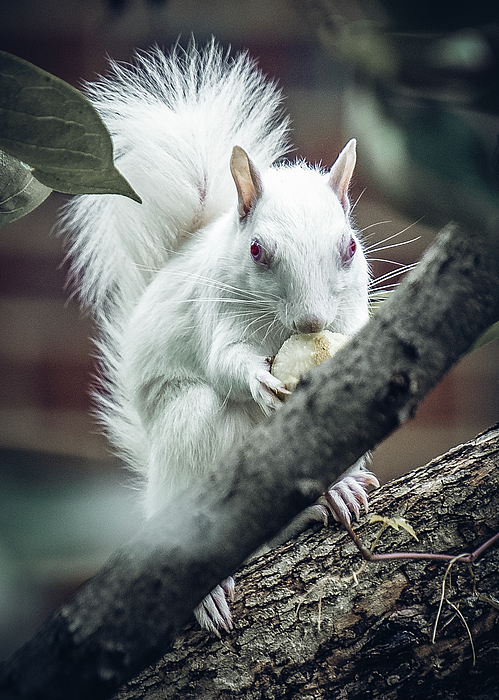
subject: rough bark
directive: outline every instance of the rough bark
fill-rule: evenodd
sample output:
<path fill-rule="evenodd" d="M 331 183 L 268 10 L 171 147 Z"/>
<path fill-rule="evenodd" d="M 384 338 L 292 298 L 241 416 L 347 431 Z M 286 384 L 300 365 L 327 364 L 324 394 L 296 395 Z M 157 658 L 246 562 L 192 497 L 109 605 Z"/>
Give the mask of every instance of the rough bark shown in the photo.
<path fill-rule="evenodd" d="M 499 264 L 492 230 L 470 236 L 455 228 L 444 231 L 419 265 L 355 338 L 332 359 L 311 372 L 289 401 L 267 421 L 259 425 L 233 454 L 227 455 L 215 473 L 169 503 L 68 603 L 45 623 L 37 634 L 0 667 L 0 692 L 1 698 L 29 700 L 105 698 L 166 652 L 194 608 L 217 583 L 238 569 L 248 556 L 275 535 L 359 457 L 373 447 L 413 413 L 422 398 L 487 327 L 499 317 Z"/>
<path fill-rule="evenodd" d="M 432 637 L 438 614 L 447 564 L 406 560 L 364 565 L 346 533 L 334 526 L 309 532 L 248 564 L 238 573 L 234 631 L 219 639 L 190 625 L 176 641 L 172 651 L 120 691 L 114 700 L 216 699 L 305 698 L 383 698 L 387 700 L 414 698 L 483 699 L 498 697 L 497 666 L 499 655 L 498 547 L 489 549 L 472 569 L 455 563 L 448 583 L 434 643 Z M 499 428 L 495 429 L 381 488 L 373 497 L 371 513 L 388 517 L 402 516 L 412 525 L 419 539 L 418 543 L 404 530 L 386 530 L 377 548 L 381 551 L 399 550 L 458 554 L 473 550 L 499 529 Z M 364 517 L 356 530 L 365 543 L 371 543 L 380 526 Z"/>

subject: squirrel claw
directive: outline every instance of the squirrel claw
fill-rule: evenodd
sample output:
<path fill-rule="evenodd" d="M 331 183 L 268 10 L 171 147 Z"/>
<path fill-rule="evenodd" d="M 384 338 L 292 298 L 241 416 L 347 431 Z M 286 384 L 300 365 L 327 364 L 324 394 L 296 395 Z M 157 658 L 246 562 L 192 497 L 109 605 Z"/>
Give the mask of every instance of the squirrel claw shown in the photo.
<path fill-rule="evenodd" d="M 365 511 L 369 512 L 368 491 L 368 486 L 379 487 L 379 481 L 373 473 L 364 469 L 360 469 L 350 473 L 343 477 L 329 488 L 327 493 L 318 500 L 318 504 L 327 514 L 332 516 L 335 520 L 344 524 L 351 524 L 352 514 L 356 520 L 360 514 L 361 507 L 364 506 Z"/>
<path fill-rule="evenodd" d="M 228 632 L 232 631 L 232 618 L 227 599 L 231 602 L 234 598 L 235 584 L 233 578 L 229 576 L 208 595 L 203 600 L 194 610 L 195 616 L 201 626 L 219 637 L 221 636 L 219 630 L 222 629 Z"/>
<path fill-rule="evenodd" d="M 227 596 L 228 600 L 233 603 L 235 595 L 235 582 L 233 577 L 229 577 L 223 581 L 220 585 L 223 590 Z"/>
<path fill-rule="evenodd" d="M 254 400 L 258 403 L 265 414 L 269 415 L 280 406 L 282 405 L 282 400 L 279 398 L 279 394 L 287 394 L 288 391 L 281 382 L 266 370 L 257 372 L 251 391 Z"/>

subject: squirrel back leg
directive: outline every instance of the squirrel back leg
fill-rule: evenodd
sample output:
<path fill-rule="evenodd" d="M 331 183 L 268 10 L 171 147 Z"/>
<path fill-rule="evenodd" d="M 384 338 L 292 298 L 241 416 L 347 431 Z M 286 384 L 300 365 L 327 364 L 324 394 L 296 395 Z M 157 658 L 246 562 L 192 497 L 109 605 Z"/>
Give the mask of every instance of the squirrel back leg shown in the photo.
<path fill-rule="evenodd" d="M 146 512 L 149 517 L 164 507 L 172 495 L 195 484 L 198 479 L 214 468 L 223 454 L 233 448 L 234 444 L 255 424 L 241 404 L 234 405 L 226 401 L 208 385 L 201 381 L 192 379 L 180 382 L 165 382 L 161 392 L 155 391 L 156 406 L 150 393 L 148 404 L 148 435 L 150 447 L 150 455 L 145 497 Z M 217 634 L 220 628 L 231 630 L 232 621 L 228 603 L 234 597 L 234 581 L 230 576 L 213 590 L 193 612 L 201 626 Z"/>
<path fill-rule="evenodd" d="M 345 525 L 350 525 L 352 516 L 357 520 L 362 506 L 368 511 L 368 496 L 370 487 L 379 488 L 379 482 L 375 475 L 365 467 L 369 457 L 367 455 L 362 457 L 341 475 L 329 488 L 327 494 L 320 497 L 315 504 L 305 509 L 297 516 L 269 543 L 258 552 L 279 546 L 288 540 L 293 539 L 306 530 L 315 522 L 319 522 L 326 526 L 330 523 L 331 518 Z"/>
<path fill-rule="evenodd" d="M 146 511 L 150 517 L 165 505 L 173 494 L 191 486 L 217 464 L 222 455 L 231 449 L 253 426 L 255 422 L 242 404 L 227 402 L 208 385 L 193 378 L 180 382 L 166 382 L 149 395 L 147 402 L 150 455 L 146 494 Z M 273 547 L 297 535 L 317 520 L 327 524 L 330 517 L 349 522 L 352 514 L 357 518 L 361 504 L 367 508 L 367 489 L 378 484 L 376 477 L 365 468 L 364 457 L 342 475 L 328 491 L 337 509 L 330 509 L 324 497 L 303 512 L 268 545 Z M 218 634 L 219 629 L 231 630 L 232 624 L 228 601 L 233 600 L 234 582 L 230 576 L 213 590 L 194 611 L 201 626 Z"/>
<path fill-rule="evenodd" d="M 145 512 L 148 517 L 161 510 L 173 495 L 196 484 L 198 480 L 215 468 L 222 455 L 230 450 L 254 426 L 252 421 L 241 405 L 231 405 L 207 384 L 196 378 L 163 382 L 154 392 L 142 393 L 146 412 L 143 422 L 146 427 L 149 452 L 145 493 Z"/>

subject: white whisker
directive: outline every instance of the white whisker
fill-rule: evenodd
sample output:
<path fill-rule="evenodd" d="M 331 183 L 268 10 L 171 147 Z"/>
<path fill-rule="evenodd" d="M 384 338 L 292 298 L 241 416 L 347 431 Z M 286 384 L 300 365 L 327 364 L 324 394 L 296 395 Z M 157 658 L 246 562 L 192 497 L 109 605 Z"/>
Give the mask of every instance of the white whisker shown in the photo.
<path fill-rule="evenodd" d="M 249 290 L 240 288 L 203 275 L 182 272 L 182 271 L 161 268 L 157 273 L 188 280 L 221 292 L 226 292 L 232 295 L 241 295 L 237 298 L 230 297 L 226 299 L 227 303 L 239 303 L 242 301 L 249 303 L 261 304 L 262 300 L 261 296 Z M 222 301 L 225 297 L 216 297 L 210 298 L 206 297 L 205 300 L 212 302 Z M 268 300 L 275 299 L 279 299 L 275 294 L 267 293 Z M 201 298 L 197 299 L 193 299 L 190 301 L 201 301 Z"/>
<path fill-rule="evenodd" d="M 380 276 L 372 281 L 372 285 L 375 286 L 379 285 L 381 283 L 407 273 L 416 267 L 418 263 L 409 264 L 400 269 L 393 270 L 386 273 Z"/>
<path fill-rule="evenodd" d="M 403 229 L 381 240 L 376 242 L 370 246 L 367 246 L 367 253 L 371 250 L 375 250 L 389 241 L 403 234 L 410 229 L 418 224 L 425 217 L 421 217 L 420 219 L 408 225 Z M 406 241 L 409 243 L 419 239 L 419 236 L 410 241 Z M 402 245 L 407 242 L 401 242 L 394 245 Z"/>
<path fill-rule="evenodd" d="M 237 299 L 222 297 L 198 297 L 194 298 L 181 299 L 177 303 L 211 303 L 234 304 L 245 304 L 261 306 L 266 301 L 255 299 Z"/>
<path fill-rule="evenodd" d="M 388 245 L 382 246 L 378 244 L 374 244 L 374 245 L 366 248 L 368 253 L 372 251 L 377 252 L 388 249 L 410 244 L 420 240 L 420 236 L 404 241 L 402 241 Z M 386 241 L 382 241 L 378 243 L 383 243 Z M 389 238 L 384 240 L 391 240 Z M 399 234 L 394 234 L 397 235 Z"/>
<path fill-rule="evenodd" d="M 399 281 L 381 286 L 383 287 L 375 288 L 369 291 L 368 295 L 370 299 L 375 298 L 379 295 L 379 296 L 383 296 L 387 292 L 391 292 L 399 286 Z"/>
<path fill-rule="evenodd" d="M 379 258 L 369 258 L 369 262 L 375 262 L 391 264 L 391 265 L 400 267 L 401 268 L 406 267 L 407 264 L 399 261 L 389 259 Z"/>
<path fill-rule="evenodd" d="M 364 232 L 371 228 L 386 224 L 388 224 L 393 223 L 389 220 L 385 220 L 387 221 L 383 221 L 372 223 L 362 229 L 360 229 L 360 233 L 364 234 Z M 377 232 L 373 232 L 368 235 L 363 237 L 366 239 L 369 238 L 374 235 Z"/>
<path fill-rule="evenodd" d="M 183 278 L 187 278 L 194 281 L 216 290 L 239 294 L 242 296 L 244 301 L 249 301 L 249 297 L 253 297 L 256 303 L 262 303 L 261 294 L 254 293 L 250 290 L 240 288 L 212 278 L 199 275 L 188 275 L 184 273 L 175 271 L 173 273 L 169 270 L 164 270 L 164 274 L 172 274 Z M 272 294 L 267 292 L 267 299 L 278 299 L 277 295 Z M 241 299 L 230 299 L 236 302 L 241 301 Z"/>
<path fill-rule="evenodd" d="M 365 192 L 367 188 L 364 188 L 359 195 L 352 206 L 351 207 L 351 211 L 352 213 L 355 209 L 361 198 Z"/>

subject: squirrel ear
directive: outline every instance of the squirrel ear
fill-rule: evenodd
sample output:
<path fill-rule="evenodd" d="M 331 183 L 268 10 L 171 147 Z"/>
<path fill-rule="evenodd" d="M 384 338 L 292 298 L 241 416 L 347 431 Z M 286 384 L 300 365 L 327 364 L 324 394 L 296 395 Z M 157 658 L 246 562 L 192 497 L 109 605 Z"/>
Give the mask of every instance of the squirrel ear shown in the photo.
<path fill-rule="evenodd" d="M 262 187 L 260 175 L 256 167 L 242 148 L 238 146 L 234 146 L 232 153 L 230 164 L 230 168 L 238 193 L 238 209 L 241 219 L 246 217 L 254 206 L 262 194 Z"/>
<path fill-rule="evenodd" d="M 348 213 L 350 209 L 350 204 L 348 196 L 348 190 L 350 182 L 356 163 L 356 139 L 351 139 L 342 150 L 337 159 L 331 168 L 329 175 L 329 183 L 339 200 L 345 212 Z"/>

